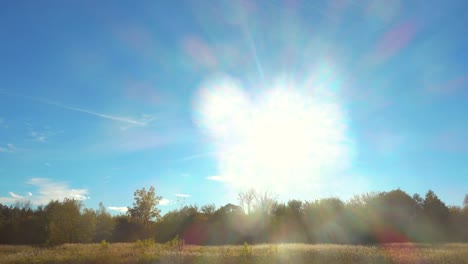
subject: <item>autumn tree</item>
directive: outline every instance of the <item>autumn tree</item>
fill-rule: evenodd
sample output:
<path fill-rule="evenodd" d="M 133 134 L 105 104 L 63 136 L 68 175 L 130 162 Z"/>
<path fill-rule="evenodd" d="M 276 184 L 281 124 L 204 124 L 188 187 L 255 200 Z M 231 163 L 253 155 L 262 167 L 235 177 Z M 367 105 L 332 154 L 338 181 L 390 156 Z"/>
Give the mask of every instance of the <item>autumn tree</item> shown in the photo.
<path fill-rule="evenodd" d="M 144 188 L 134 191 L 134 202 L 132 207 L 128 207 L 128 214 L 132 222 L 137 225 L 136 227 L 138 231 L 140 237 L 151 237 L 152 221 L 160 218 L 160 211 L 157 207 L 162 198 L 161 196 L 157 196 L 155 192 L 155 188 L 152 186 L 147 190 Z"/>

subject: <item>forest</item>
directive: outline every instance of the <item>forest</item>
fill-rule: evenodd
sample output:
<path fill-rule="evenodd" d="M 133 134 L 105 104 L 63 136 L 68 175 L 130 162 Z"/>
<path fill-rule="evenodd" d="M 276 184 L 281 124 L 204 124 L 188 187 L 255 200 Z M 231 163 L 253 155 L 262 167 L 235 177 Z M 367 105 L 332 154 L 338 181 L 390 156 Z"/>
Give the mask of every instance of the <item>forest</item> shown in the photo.
<path fill-rule="evenodd" d="M 84 207 L 81 201 L 70 199 L 52 201 L 46 205 L 34 207 L 27 201 L 19 201 L 12 206 L 0 205 L 0 244 L 8 244 L 57 245 L 67 243 L 116 242 L 133 242 L 139 240 L 153 240 L 161 243 L 177 239 L 187 244 L 202 245 L 211 245 L 275 243 L 303 243 L 366 244 L 397 242 L 421 242 L 428 243 L 451 242 L 468 242 L 468 195 L 464 198 L 463 207 L 445 205 L 434 192 L 429 190 L 423 198 L 418 193 L 411 196 L 400 189 L 390 191 L 357 195 L 345 202 L 337 198 L 327 198 L 310 201 L 292 200 L 280 203 L 270 192 L 258 192 L 253 189 L 248 189 L 238 194 L 238 205 L 229 203 L 218 208 L 212 204 L 202 206 L 186 205 L 162 215 L 158 206 L 161 196 L 157 196 L 154 187 L 138 189 L 134 194 L 134 202 L 126 214 L 114 215 L 110 214 L 101 202 L 97 210 Z"/>

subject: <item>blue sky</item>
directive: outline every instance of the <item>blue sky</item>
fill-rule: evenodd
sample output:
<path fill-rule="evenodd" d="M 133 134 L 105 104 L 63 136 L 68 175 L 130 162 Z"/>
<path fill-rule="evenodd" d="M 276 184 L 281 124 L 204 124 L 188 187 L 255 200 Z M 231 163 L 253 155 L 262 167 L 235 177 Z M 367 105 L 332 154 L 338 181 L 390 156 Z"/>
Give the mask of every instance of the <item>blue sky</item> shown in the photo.
<path fill-rule="evenodd" d="M 181 205 L 236 202 L 236 192 L 251 186 L 259 190 L 270 190 L 281 200 L 293 198 L 311 200 L 322 197 L 337 196 L 346 200 L 354 194 L 400 188 L 412 194 L 433 190 L 449 205 L 460 205 L 468 189 L 468 117 L 468 58 L 465 14 L 468 8 L 465 1 L 285 1 L 266 1 L 124 1 L 12 1 L 3 3 L 0 13 L 0 203 L 9 204 L 20 198 L 30 199 L 35 205 L 66 197 L 81 199 L 88 207 L 95 207 L 101 201 L 112 210 L 131 205 L 133 190 L 153 184 L 164 199 L 163 212 Z"/>

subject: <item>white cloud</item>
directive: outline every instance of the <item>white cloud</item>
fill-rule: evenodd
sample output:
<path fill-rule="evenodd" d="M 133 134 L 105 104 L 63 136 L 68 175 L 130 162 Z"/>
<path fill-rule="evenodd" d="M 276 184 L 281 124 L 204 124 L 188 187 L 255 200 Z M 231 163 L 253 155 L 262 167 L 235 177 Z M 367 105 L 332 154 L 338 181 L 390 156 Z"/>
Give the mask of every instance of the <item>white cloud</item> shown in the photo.
<path fill-rule="evenodd" d="M 170 202 L 170 200 L 166 199 L 161 199 L 159 203 L 161 205 L 168 205 Z"/>
<path fill-rule="evenodd" d="M 30 192 L 26 193 L 29 195 L 27 196 L 31 196 L 34 195 Z"/>
<path fill-rule="evenodd" d="M 9 194 L 12 198 L 19 199 L 23 199 L 24 197 L 13 192 L 9 192 Z"/>
<path fill-rule="evenodd" d="M 30 134 L 31 136 L 35 141 L 41 142 L 43 142 L 41 143 L 46 142 L 47 137 L 46 136 L 44 132 L 33 131 L 32 130 Z"/>
<path fill-rule="evenodd" d="M 176 193 L 178 194 L 174 194 L 176 197 L 187 198 L 191 196 L 187 194 Z"/>
<path fill-rule="evenodd" d="M 221 182 L 225 182 L 229 180 L 225 177 L 221 176 L 210 176 L 205 178 L 208 180 Z"/>
<path fill-rule="evenodd" d="M 21 195 L 17 194 L 13 192 L 8 192 L 9 196 L 10 197 L 0 197 L 0 203 L 5 204 L 12 204 L 18 201 L 24 200 L 25 197 Z"/>
<path fill-rule="evenodd" d="M 37 130 L 39 129 L 33 130 L 31 124 L 27 124 L 28 129 L 30 130 L 30 134 L 29 134 L 32 139 L 37 142 L 43 143 L 48 141 L 48 139 L 59 134 L 61 134 L 65 132 L 62 130 L 53 130 L 48 126 L 42 127 L 44 128 Z"/>
<path fill-rule="evenodd" d="M 27 183 L 36 187 L 38 195 L 35 195 L 32 201 L 35 204 L 46 204 L 53 200 L 62 200 L 65 198 L 80 200 L 84 200 L 89 199 L 87 189 L 74 189 L 70 187 L 67 183 L 63 182 L 57 182 L 49 179 L 43 178 L 31 178 Z"/>
<path fill-rule="evenodd" d="M 109 206 L 108 209 L 113 211 L 117 211 L 123 213 L 125 213 L 129 210 L 127 209 L 129 208 L 125 207 Z"/>

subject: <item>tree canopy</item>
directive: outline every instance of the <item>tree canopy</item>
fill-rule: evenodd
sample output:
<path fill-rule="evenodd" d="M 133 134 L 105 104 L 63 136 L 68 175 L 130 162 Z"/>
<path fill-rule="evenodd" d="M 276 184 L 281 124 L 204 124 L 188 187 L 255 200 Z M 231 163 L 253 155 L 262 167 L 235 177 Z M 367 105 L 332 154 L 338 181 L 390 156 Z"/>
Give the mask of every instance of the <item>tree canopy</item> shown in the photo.
<path fill-rule="evenodd" d="M 463 206 L 448 206 L 430 189 L 423 198 L 418 194 L 410 195 L 399 189 L 385 192 L 357 195 L 348 201 L 343 201 L 335 197 L 305 201 L 301 200 L 277 201 L 271 193 L 260 193 L 252 189 L 248 191 L 253 197 L 244 202 L 244 208 L 238 205 L 229 203 L 221 207 L 211 204 L 200 207 L 193 205 L 184 205 L 161 216 L 158 206 L 162 197 L 157 195 L 154 187 L 135 190 L 133 206 L 128 208 L 128 213 L 114 216 L 108 213 L 101 202 L 97 210 L 85 208 L 81 202 L 71 199 L 60 201 L 52 201 L 44 207 L 35 207 L 26 202 L 17 203 L 11 206 L 0 205 L 0 244 L 51 244 L 99 242 L 103 240 L 114 242 L 128 242 L 149 238 L 161 242 L 169 241 L 176 237 L 183 239 L 189 244 L 212 245 L 228 244 L 289 242 L 302 243 L 352 243 L 425 242 L 468 242 L 468 211 L 465 198 Z"/>

